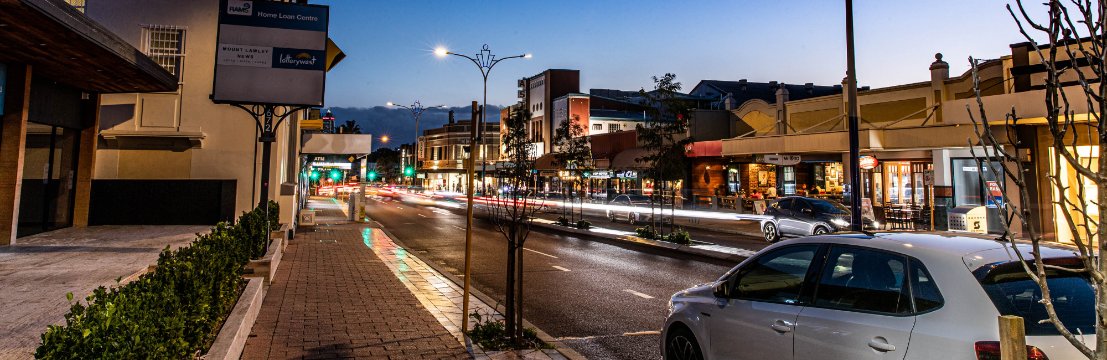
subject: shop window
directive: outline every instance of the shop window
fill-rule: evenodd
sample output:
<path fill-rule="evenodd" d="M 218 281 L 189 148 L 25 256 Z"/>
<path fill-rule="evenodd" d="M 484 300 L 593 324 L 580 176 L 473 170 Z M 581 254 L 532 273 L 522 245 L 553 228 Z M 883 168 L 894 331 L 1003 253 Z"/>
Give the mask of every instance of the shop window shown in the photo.
<path fill-rule="evenodd" d="M 795 166 L 786 166 L 782 168 L 783 176 L 783 191 L 784 195 L 795 195 L 796 191 L 796 181 Z"/>
<path fill-rule="evenodd" d="M 618 124 L 608 124 L 609 132 L 615 132 L 620 131 L 620 125 Z"/>
<path fill-rule="evenodd" d="M 995 206 L 994 202 L 986 191 L 988 185 L 997 186 L 989 183 L 997 183 L 996 178 L 993 174 L 993 170 L 989 169 L 986 163 L 982 164 L 983 168 L 978 167 L 976 159 L 951 159 L 951 170 L 954 192 L 954 206 L 971 205 L 984 205 Z M 1002 179 L 1002 167 L 999 170 Z"/>
<path fill-rule="evenodd" d="M 1050 185 L 1054 202 L 1063 197 L 1075 203 L 1080 201 L 1079 191 L 1081 182 L 1083 186 L 1084 196 L 1084 210 L 1089 218 L 1087 224 L 1093 233 L 1099 230 L 1095 227 L 1099 222 L 1100 212 L 1094 201 L 1098 198 L 1098 188 L 1093 180 L 1078 174 L 1074 168 L 1063 159 L 1060 164 L 1053 160 L 1056 156 L 1056 149 L 1049 148 L 1050 173 L 1057 174 L 1060 180 L 1060 185 Z M 1054 225 L 1057 241 L 1065 243 L 1072 243 L 1074 238 L 1067 220 L 1063 213 L 1068 210 L 1079 228 L 1085 226 L 1084 215 L 1072 206 L 1063 207 L 1054 203 Z M 1078 155 L 1084 165 L 1094 171 L 1098 171 L 1098 162 L 1099 146 L 1078 146 L 1069 150 Z M 1085 235 L 1088 231 L 1082 231 Z"/>
<path fill-rule="evenodd" d="M 185 36 L 185 28 L 181 27 L 160 25 L 144 25 L 142 29 L 142 49 L 145 54 L 161 66 L 167 71 L 177 77 L 178 81 L 182 80 L 183 61 L 185 56 L 184 46 Z"/>
<path fill-rule="evenodd" d="M 592 129 L 596 131 L 602 131 L 603 127 L 602 128 L 602 124 L 593 124 Z"/>

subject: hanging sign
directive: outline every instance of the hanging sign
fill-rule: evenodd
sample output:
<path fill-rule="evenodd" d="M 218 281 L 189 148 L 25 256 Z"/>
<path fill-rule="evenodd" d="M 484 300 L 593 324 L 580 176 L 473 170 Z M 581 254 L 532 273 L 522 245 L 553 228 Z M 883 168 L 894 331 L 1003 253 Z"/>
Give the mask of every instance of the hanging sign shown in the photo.
<path fill-rule="evenodd" d="M 801 162 L 801 155 L 787 155 L 773 154 L 771 155 L 761 155 L 757 157 L 756 162 L 768 164 L 787 166 L 795 165 Z"/>
<path fill-rule="evenodd" d="M 870 170 L 875 168 L 880 163 L 874 156 L 868 155 L 863 155 L 858 158 L 858 163 L 860 168 L 866 170 Z"/>
<path fill-rule="evenodd" d="M 217 103 L 237 103 L 310 106 L 322 106 L 325 79 L 327 34 L 329 21 L 329 7 L 272 1 L 220 0 L 219 24 L 215 55 L 216 63 L 212 94 L 212 100 Z"/>

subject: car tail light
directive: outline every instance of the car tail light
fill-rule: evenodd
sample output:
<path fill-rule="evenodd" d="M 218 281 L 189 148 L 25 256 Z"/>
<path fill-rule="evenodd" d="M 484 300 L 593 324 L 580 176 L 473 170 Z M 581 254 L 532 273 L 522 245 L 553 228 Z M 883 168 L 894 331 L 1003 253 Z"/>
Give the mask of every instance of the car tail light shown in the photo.
<path fill-rule="evenodd" d="M 1000 353 L 1000 342 L 996 341 L 980 341 L 975 343 L 975 351 L 977 356 L 977 360 L 998 360 L 1001 358 Z M 1033 346 L 1027 345 L 1027 360 L 1048 360 L 1048 357 L 1040 349 Z"/>

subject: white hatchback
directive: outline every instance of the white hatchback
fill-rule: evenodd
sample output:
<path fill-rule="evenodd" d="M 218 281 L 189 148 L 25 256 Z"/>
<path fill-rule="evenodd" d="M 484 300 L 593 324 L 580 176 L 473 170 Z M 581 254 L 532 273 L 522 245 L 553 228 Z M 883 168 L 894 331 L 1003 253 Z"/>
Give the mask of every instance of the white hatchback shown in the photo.
<path fill-rule="evenodd" d="M 1046 317 L 1039 287 L 1027 277 L 1008 243 L 988 238 L 945 233 L 882 233 L 873 235 L 847 234 L 808 237 L 774 244 L 746 260 L 715 281 L 673 294 L 661 339 L 661 351 L 667 359 L 999 359 L 997 316 L 1016 315 L 1024 317 L 1031 359 L 1072 359 L 1084 357 L 1049 323 L 1038 323 Z M 1068 271 L 1051 269 L 1047 277 L 1057 312 L 1070 332 L 1084 336 L 1087 344 L 1094 347 L 1094 290 L 1085 275 Z M 1080 267 L 1079 260 L 1073 250 L 1061 246 L 1042 246 L 1045 261 L 1061 267 Z M 1018 247 L 1029 258 L 1029 243 Z"/>

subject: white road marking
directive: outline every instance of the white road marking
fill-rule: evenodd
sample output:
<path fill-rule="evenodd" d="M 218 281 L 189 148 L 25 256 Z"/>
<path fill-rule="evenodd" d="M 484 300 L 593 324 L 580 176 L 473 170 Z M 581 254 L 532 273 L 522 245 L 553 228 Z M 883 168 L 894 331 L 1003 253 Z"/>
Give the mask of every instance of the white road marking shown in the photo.
<path fill-rule="evenodd" d="M 554 268 L 563 271 L 568 272 L 572 270 L 559 266 L 551 266 Z"/>
<path fill-rule="evenodd" d="M 462 231 L 466 230 L 466 228 L 457 226 L 455 225 L 450 225 L 457 229 Z"/>
<path fill-rule="evenodd" d="M 400 206 L 396 206 L 397 209 L 401 209 L 401 210 L 404 208 Z"/>
<path fill-rule="evenodd" d="M 552 255 L 548 254 L 534 250 L 526 248 L 524 248 L 524 250 L 529 251 L 542 255 L 553 258 L 557 259 L 559 257 Z"/>
<path fill-rule="evenodd" d="M 416 214 L 419 216 L 426 218 L 427 216 L 423 214 Z"/>
<path fill-rule="evenodd" d="M 646 294 L 629 289 L 626 289 L 623 291 L 639 297 L 646 299 L 652 299 L 655 297 Z"/>

